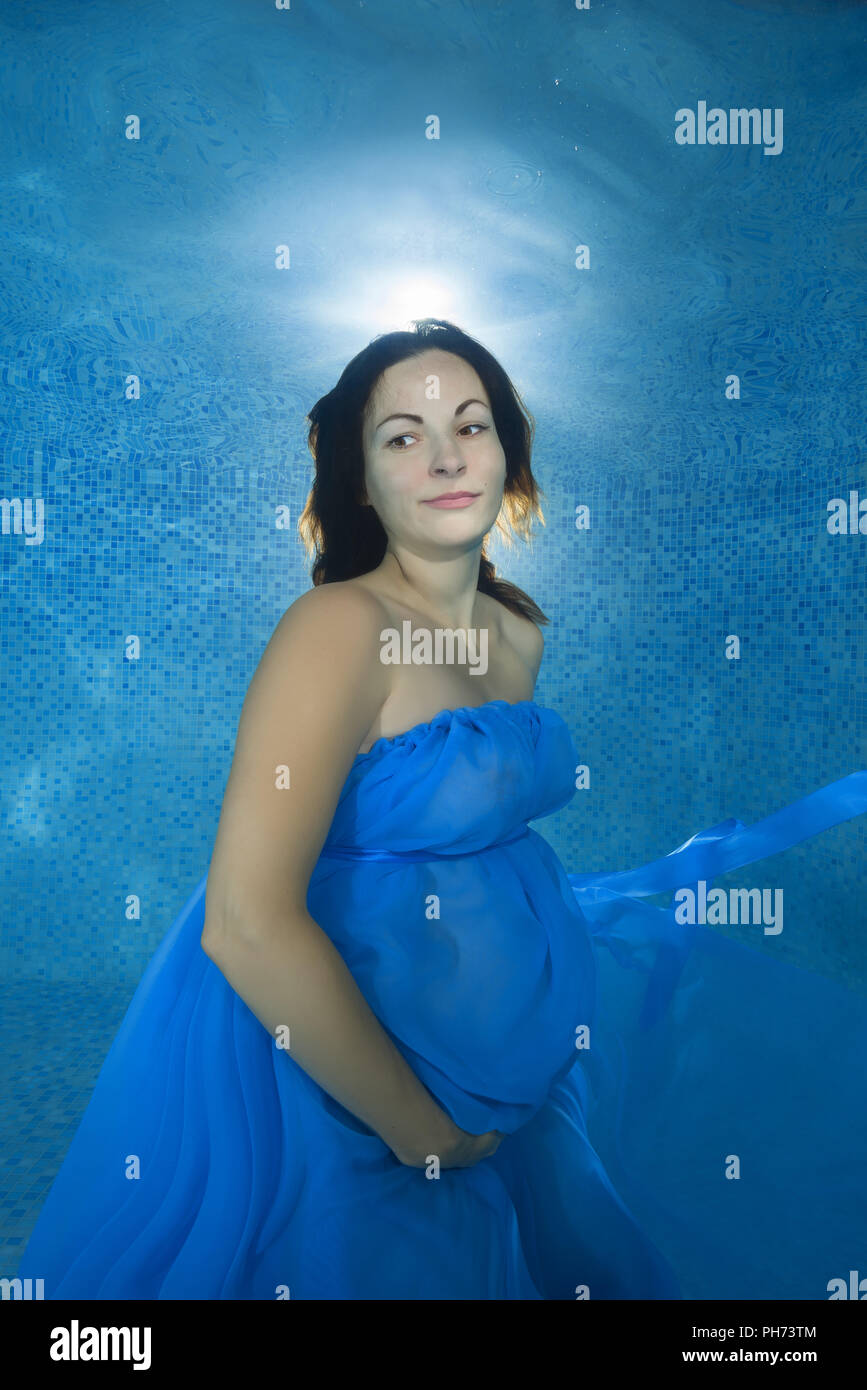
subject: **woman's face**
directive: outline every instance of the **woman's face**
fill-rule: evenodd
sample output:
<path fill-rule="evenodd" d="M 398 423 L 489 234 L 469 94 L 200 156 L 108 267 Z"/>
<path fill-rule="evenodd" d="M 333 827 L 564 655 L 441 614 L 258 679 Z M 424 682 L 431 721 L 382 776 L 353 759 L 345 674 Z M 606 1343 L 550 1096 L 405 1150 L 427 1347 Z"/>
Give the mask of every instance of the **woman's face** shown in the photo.
<path fill-rule="evenodd" d="M 475 370 L 462 358 L 437 348 L 388 368 L 368 401 L 363 430 L 366 493 L 390 540 L 407 545 L 420 555 L 462 551 L 480 544 L 497 519 L 502 503 L 506 469 L 505 455 L 497 435 L 487 394 Z M 431 505 L 432 500 L 454 492 L 475 493 L 475 497 L 456 506 Z"/>

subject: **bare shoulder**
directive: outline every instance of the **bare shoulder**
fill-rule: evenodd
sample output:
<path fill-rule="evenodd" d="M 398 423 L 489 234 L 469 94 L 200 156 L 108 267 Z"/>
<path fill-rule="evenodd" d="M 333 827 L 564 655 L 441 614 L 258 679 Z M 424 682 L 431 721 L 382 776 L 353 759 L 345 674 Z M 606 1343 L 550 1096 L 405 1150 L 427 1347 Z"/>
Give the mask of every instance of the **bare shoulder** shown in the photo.
<path fill-rule="evenodd" d="M 317 747 L 317 756 L 336 776 L 345 775 L 361 741 L 389 694 L 388 669 L 381 660 L 382 607 L 375 596 L 349 583 L 338 582 L 308 589 L 292 602 L 277 623 L 253 677 L 242 714 L 242 729 L 255 719 L 295 733 L 299 732 L 306 749 Z"/>
<path fill-rule="evenodd" d="M 381 635 L 387 620 L 384 606 L 375 594 L 351 582 L 334 582 L 307 590 L 292 602 L 277 624 L 263 656 L 257 679 L 279 668 L 281 675 L 272 678 L 292 687 L 292 704 L 304 719 L 316 723 L 324 710 L 330 707 L 332 718 L 342 726 L 350 726 L 357 745 L 387 697 L 389 689 L 388 668 L 381 661 Z M 346 710 L 350 705 L 353 712 L 350 720 Z"/>
<path fill-rule="evenodd" d="M 544 635 L 536 623 L 531 619 L 506 607 L 498 601 L 492 600 L 498 612 L 501 633 L 505 641 L 510 644 L 531 671 L 534 685 L 544 653 Z"/>
<path fill-rule="evenodd" d="M 388 675 L 380 657 L 381 612 L 376 599 L 353 586 L 333 583 L 300 594 L 278 621 L 254 674 L 243 705 L 208 878 L 205 928 L 201 942 L 225 939 L 236 931 L 244 934 L 303 917 L 307 888 L 357 749 L 388 694 Z"/>
<path fill-rule="evenodd" d="M 375 593 L 350 581 L 325 584 L 309 589 L 296 598 L 282 616 L 275 630 L 275 635 L 308 628 L 319 630 L 324 636 L 333 631 L 338 635 L 348 626 L 360 624 L 362 635 L 380 631 L 385 609 Z"/>

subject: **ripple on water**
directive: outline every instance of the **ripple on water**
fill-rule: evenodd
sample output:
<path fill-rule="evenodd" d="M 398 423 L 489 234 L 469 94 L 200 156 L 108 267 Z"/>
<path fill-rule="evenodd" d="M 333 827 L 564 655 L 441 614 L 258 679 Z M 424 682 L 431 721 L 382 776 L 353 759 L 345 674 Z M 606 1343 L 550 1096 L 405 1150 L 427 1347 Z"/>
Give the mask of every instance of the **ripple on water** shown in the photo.
<path fill-rule="evenodd" d="M 510 162 L 489 171 L 485 179 L 485 185 L 489 192 L 505 196 L 513 196 L 526 193 L 538 185 L 542 176 L 541 171 L 528 164 L 517 162 Z"/>

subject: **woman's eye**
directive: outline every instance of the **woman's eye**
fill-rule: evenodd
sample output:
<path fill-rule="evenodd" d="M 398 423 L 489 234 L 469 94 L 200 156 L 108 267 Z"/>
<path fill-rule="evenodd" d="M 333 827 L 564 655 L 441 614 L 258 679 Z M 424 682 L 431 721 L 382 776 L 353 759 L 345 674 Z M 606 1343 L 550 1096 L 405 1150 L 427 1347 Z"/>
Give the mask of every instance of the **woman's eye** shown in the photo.
<path fill-rule="evenodd" d="M 406 439 L 413 439 L 412 435 L 407 434 L 396 436 L 387 442 L 387 447 L 392 448 L 398 444 L 398 441 Z M 459 433 L 463 433 L 464 430 L 474 429 L 484 431 L 491 428 L 487 425 L 471 423 L 462 427 Z M 396 451 L 403 451 L 403 446 L 396 448 Z M 468 437 L 473 438 L 477 436 L 472 435 Z"/>

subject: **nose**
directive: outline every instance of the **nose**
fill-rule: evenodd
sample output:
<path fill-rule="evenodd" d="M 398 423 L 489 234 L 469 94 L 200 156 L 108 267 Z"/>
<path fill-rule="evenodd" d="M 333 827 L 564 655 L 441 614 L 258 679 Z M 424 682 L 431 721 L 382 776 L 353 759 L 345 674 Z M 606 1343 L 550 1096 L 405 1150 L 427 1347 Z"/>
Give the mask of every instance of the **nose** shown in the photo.
<path fill-rule="evenodd" d="M 466 470 L 466 465 L 457 447 L 453 441 L 448 441 L 436 450 L 431 467 L 431 471 L 434 476 L 445 475 L 451 477 L 459 474 Z"/>

